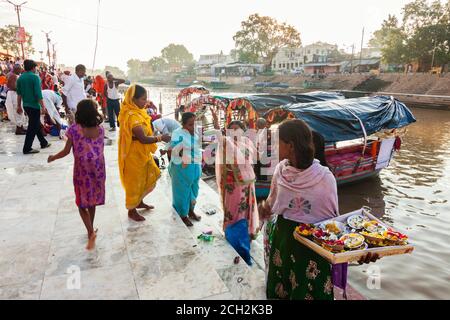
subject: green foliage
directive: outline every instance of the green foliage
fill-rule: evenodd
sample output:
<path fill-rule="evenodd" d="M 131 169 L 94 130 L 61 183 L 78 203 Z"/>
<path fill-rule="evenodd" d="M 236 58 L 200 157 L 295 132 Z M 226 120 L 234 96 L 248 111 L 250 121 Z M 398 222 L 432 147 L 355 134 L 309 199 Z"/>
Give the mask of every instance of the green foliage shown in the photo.
<path fill-rule="evenodd" d="M 161 58 L 165 60 L 166 63 L 172 66 L 176 66 L 180 67 L 187 66 L 193 62 L 193 55 L 188 51 L 184 45 L 171 44 L 164 48 L 161 52 Z"/>
<path fill-rule="evenodd" d="M 301 46 L 300 33 L 292 26 L 285 23 L 279 23 L 276 19 L 266 16 L 261 16 L 257 14 L 253 14 L 245 21 L 241 22 L 241 29 L 232 37 L 235 42 L 235 46 L 239 53 L 239 60 L 243 62 L 256 63 L 263 61 L 266 65 L 270 65 L 273 58 L 281 47 L 297 47 Z"/>
<path fill-rule="evenodd" d="M 167 65 L 168 67 L 166 60 L 161 57 L 154 57 L 149 60 L 149 66 L 152 71 L 152 72 L 156 73 L 157 72 L 162 72 L 166 70 L 167 70 Z"/>
<path fill-rule="evenodd" d="M 430 68 L 432 63 L 436 67 L 450 62 L 450 0 L 445 3 L 438 1 L 434 1 L 430 3 L 424 0 L 418 0 L 408 3 L 403 9 L 403 18 L 400 24 L 398 19 L 395 16 L 389 15 L 388 19 L 383 21 L 382 27 L 374 33 L 374 37 L 370 40 L 370 45 L 382 48 L 384 62 L 392 64 L 404 64 L 417 61 L 422 71 Z"/>
<path fill-rule="evenodd" d="M 2 47 L 11 54 L 17 57 L 22 57 L 21 45 L 17 42 L 16 38 L 18 26 L 14 25 L 8 25 L 0 29 L 0 46 Z M 24 44 L 25 57 L 29 56 L 35 53 L 32 42 L 32 35 L 26 31 L 26 41 Z"/>
<path fill-rule="evenodd" d="M 120 68 L 112 66 L 106 66 L 103 73 L 104 74 L 108 71 L 112 73 L 113 74 L 115 78 L 119 78 L 124 79 L 126 78 L 126 76 L 125 72 L 120 69 Z"/>
<path fill-rule="evenodd" d="M 127 62 L 128 68 L 128 78 L 133 81 L 134 81 L 150 77 L 153 74 L 167 71 L 171 67 L 185 67 L 193 72 L 194 61 L 193 56 L 183 45 L 170 44 L 161 51 L 161 56 L 152 58 L 148 61 L 143 61 L 136 59 L 132 59 Z"/>

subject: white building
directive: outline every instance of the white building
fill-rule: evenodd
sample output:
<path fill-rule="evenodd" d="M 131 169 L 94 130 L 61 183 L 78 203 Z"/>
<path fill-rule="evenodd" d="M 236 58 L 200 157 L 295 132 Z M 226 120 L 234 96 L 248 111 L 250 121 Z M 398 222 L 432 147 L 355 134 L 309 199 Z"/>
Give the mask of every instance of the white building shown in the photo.
<path fill-rule="evenodd" d="M 327 62 L 329 55 L 334 51 L 338 49 L 337 45 L 330 44 L 322 42 L 317 42 L 310 45 L 304 47 L 296 48 L 281 48 L 278 52 L 275 57 L 272 61 L 272 71 L 285 71 L 298 69 L 302 67 L 302 65 L 309 63 L 323 63 Z"/>
<path fill-rule="evenodd" d="M 208 77 L 211 73 L 211 68 L 213 65 L 220 64 L 225 64 L 229 63 L 234 62 L 232 57 L 229 55 L 225 55 L 221 52 L 222 53 L 216 54 L 201 55 L 199 60 L 196 64 L 195 70 L 196 68 L 197 75 L 208 75 Z"/>

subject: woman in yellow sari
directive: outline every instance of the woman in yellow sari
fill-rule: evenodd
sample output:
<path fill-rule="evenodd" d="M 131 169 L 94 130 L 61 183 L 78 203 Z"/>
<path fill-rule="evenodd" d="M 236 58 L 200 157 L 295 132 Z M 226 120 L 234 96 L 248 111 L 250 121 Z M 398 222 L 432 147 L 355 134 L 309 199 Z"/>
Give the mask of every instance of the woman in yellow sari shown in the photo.
<path fill-rule="evenodd" d="M 153 158 L 153 154 L 157 149 L 156 143 L 163 141 L 170 142 L 170 135 L 153 136 L 151 124 L 151 119 L 146 112 L 145 107 L 148 103 L 147 98 L 147 91 L 142 87 L 138 85 L 132 85 L 126 92 L 119 116 L 120 129 L 119 142 L 119 152 L 118 156 L 121 181 L 126 193 L 126 207 L 128 211 L 129 218 L 135 221 L 143 221 L 146 219 L 137 213 L 137 209 L 143 209 L 150 210 L 154 208 L 145 204 L 143 200 L 149 193 L 153 191 L 160 176 L 160 171 Z"/>

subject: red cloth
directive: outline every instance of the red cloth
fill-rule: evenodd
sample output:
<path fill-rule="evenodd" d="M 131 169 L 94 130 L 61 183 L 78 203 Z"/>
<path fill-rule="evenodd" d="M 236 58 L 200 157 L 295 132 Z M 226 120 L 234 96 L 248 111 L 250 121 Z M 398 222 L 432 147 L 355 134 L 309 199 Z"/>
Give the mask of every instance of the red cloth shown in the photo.
<path fill-rule="evenodd" d="M 53 79 L 51 75 L 47 73 L 42 73 L 41 76 L 42 86 L 42 90 L 53 90 L 54 88 L 54 84 Z"/>
<path fill-rule="evenodd" d="M 155 114 L 150 116 L 152 119 L 152 121 L 155 121 L 162 118 L 162 115 L 160 114 Z"/>
<path fill-rule="evenodd" d="M 396 137 L 396 139 L 394 145 L 394 149 L 395 151 L 399 151 L 401 149 L 402 141 L 400 137 Z"/>

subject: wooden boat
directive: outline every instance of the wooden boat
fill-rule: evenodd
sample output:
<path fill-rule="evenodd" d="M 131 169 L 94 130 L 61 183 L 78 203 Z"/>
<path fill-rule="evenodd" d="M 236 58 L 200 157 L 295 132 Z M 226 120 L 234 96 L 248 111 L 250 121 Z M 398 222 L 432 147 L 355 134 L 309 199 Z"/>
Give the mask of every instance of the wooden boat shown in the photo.
<path fill-rule="evenodd" d="M 239 120 L 244 121 L 248 129 L 255 129 L 257 119 L 262 117 L 269 111 L 283 106 L 304 103 L 320 102 L 321 101 L 346 99 L 343 95 L 333 92 L 326 93 L 322 92 L 310 92 L 312 93 L 298 94 L 255 94 L 239 96 L 235 97 L 229 102 L 226 113 L 226 124 L 228 124 L 234 120 Z"/>
<path fill-rule="evenodd" d="M 211 89 L 216 90 L 226 90 L 231 88 L 231 85 L 227 84 L 226 82 L 220 81 L 211 81 L 210 84 Z"/>
<path fill-rule="evenodd" d="M 302 119 L 315 131 L 321 134 L 326 142 L 325 155 L 329 168 L 335 176 L 338 185 L 343 185 L 372 177 L 377 176 L 381 170 L 389 165 L 401 135 L 401 129 L 416 121 L 410 110 L 402 103 L 392 97 L 378 96 L 353 99 L 328 101 L 287 106 L 272 110 L 266 113 L 265 117 L 272 127 L 287 119 Z M 256 186 L 256 193 L 258 198 L 266 198 L 270 191 L 270 176 L 265 177 L 259 177 Z"/>
<path fill-rule="evenodd" d="M 185 109 L 186 105 L 187 105 L 191 102 L 193 94 L 194 95 L 200 95 L 209 94 L 209 92 L 204 86 L 200 85 L 193 85 L 188 87 L 181 90 L 177 96 L 176 100 L 175 119 L 178 120 L 180 112 L 180 107 L 184 107 L 181 109 Z M 181 110 L 182 113 L 185 110 Z"/>
<path fill-rule="evenodd" d="M 289 84 L 285 83 L 275 82 L 258 82 L 253 85 L 257 88 L 289 88 Z"/>

